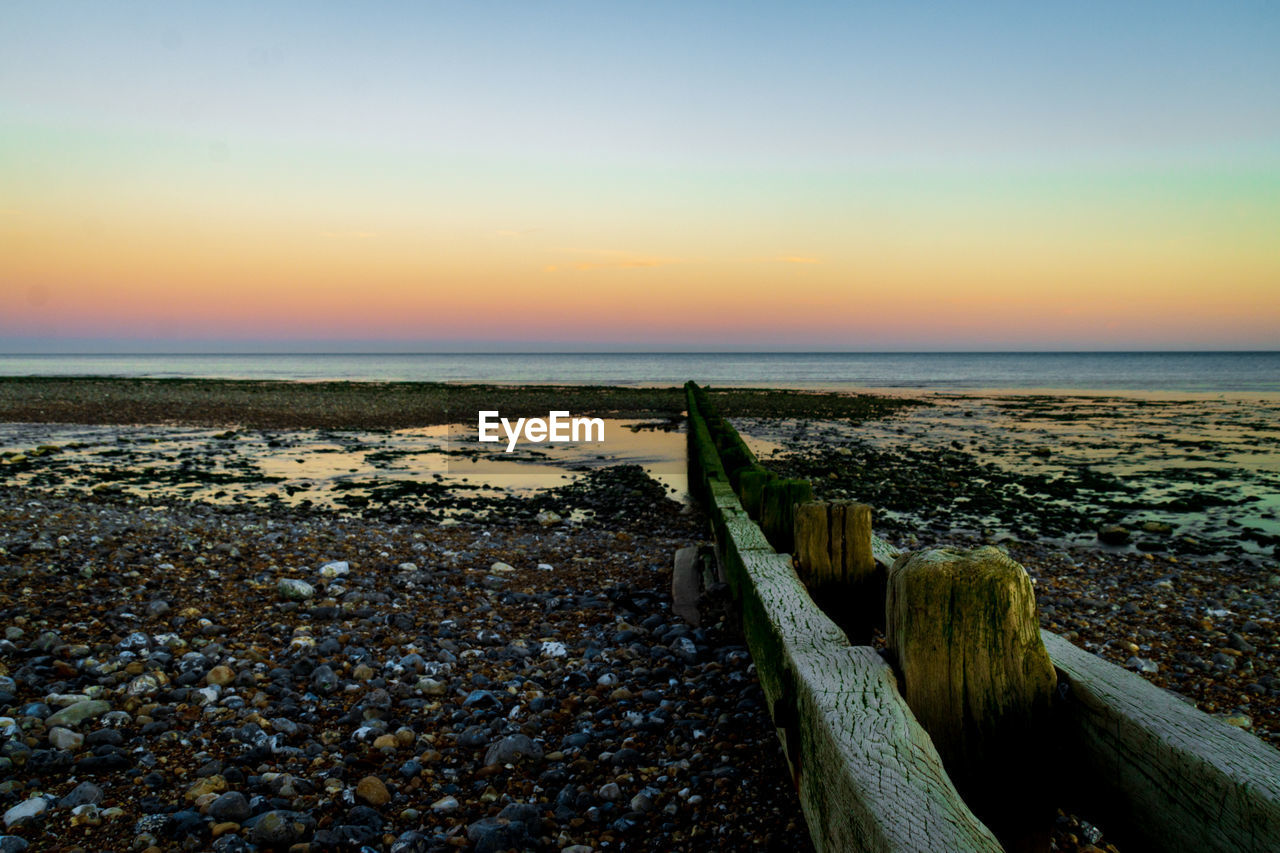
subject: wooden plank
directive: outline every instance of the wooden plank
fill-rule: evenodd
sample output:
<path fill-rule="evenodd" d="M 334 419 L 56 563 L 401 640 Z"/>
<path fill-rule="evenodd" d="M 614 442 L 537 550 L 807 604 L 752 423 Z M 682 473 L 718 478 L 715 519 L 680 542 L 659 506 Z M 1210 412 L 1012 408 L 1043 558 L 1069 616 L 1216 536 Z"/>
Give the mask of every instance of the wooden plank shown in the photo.
<path fill-rule="evenodd" d="M 1063 721 L 1073 762 L 1081 762 L 1088 786 L 1077 786 L 1082 791 L 1093 790 L 1100 816 L 1118 823 L 1123 843 L 1126 837 L 1153 849 L 1259 853 L 1280 850 L 1280 753 L 1250 734 L 1207 715 L 1134 674 L 1078 648 L 1055 634 L 1042 630 L 1042 639 L 1061 677 L 1070 682 Z"/>
<path fill-rule="evenodd" d="M 726 517 L 724 522 L 725 536 L 725 548 L 723 552 L 723 563 L 725 567 L 728 582 L 735 598 L 739 598 L 741 593 L 740 587 L 745 569 L 744 558 L 747 553 L 760 553 L 771 554 L 775 553 L 759 528 L 749 517 L 744 513 Z"/>
<path fill-rule="evenodd" d="M 891 568 L 896 559 L 904 552 L 873 533 L 871 537 L 871 548 L 872 556 L 878 566 L 886 571 Z"/>
<path fill-rule="evenodd" d="M 744 554 L 743 624 L 770 710 L 796 780 L 812 838 L 818 851 L 1001 851 L 993 834 L 965 806 L 944 771 L 938 754 L 902 699 L 891 669 L 872 648 L 848 646 L 842 633 L 810 600 L 786 556 L 751 550 Z"/>

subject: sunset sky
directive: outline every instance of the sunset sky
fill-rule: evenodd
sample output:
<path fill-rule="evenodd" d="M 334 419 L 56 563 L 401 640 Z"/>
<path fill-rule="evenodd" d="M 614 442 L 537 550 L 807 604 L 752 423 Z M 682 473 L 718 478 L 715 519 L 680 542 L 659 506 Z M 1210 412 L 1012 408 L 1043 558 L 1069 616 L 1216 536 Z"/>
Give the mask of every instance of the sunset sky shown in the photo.
<path fill-rule="evenodd" d="M 0 351 L 100 349 L 646 349 L 677 350 L 1197 349 L 1280 347 L 1280 5 L 1269 3 L 610 3 L 8 3 L 0 19 Z"/>

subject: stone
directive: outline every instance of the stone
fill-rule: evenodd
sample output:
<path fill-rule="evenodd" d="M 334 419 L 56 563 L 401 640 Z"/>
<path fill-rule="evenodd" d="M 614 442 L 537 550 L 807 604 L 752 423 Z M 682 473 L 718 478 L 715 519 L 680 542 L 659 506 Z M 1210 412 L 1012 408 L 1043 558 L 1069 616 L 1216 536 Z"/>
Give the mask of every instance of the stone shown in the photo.
<path fill-rule="evenodd" d="M 459 801 L 454 797 L 450 795 L 445 795 L 431 804 L 431 811 L 439 813 L 446 813 L 454 811 L 459 807 Z"/>
<path fill-rule="evenodd" d="M 198 812 L 189 809 L 176 812 L 170 815 L 162 830 L 164 836 L 175 841 L 181 841 L 192 838 L 201 839 L 207 834 L 208 830 L 206 823 Z"/>
<path fill-rule="evenodd" d="M 111 710 L 111 706 L 109 702 L 102 700 L 88 700 L 70 705 L 54 713 L 45 720 L 45 725 L 50 728 L 59 726 L 68 727 L 76 726 L 89 719 L 99 717 Z"/>
<path fill-rule="evenodd" d="M 305 581 L 285 578 L 280 580 L 277 584 L 276 590 L 279 597 L 284 600 L 301 601 L 309 600 L 315 596 L 315 588 Z"/>
<path fill-rule="evenodd" d="M 1127 543 L 1130 538 L 1130 533 L 1125 527 L 1118 525 L 1106 525 L 1098 529 L 1097 533 L 1097 537 L 1100 542 L 1110 545 L 1122 545 Z"/>
<path fill-rule="evenodd" d="M 228 791 L 218 796 L 208 807 L 207 812 L 210 817 L 219 822 L 234 822 L 238 824 L 242 823 L 250 817 L 251 809 L 248 799 L 241 793 L 237 791 Z"/>
<path fill-rule="evenodd" d="M 33 797 L 18 804 L 5 811 L 2 818 L 6 829 L 31 821 L 46 811 L 49 804 L 43 797 Z"/>
<path fill-rule="evenodd" d="M 126 688 L 127 696 L 145 697 L 154 695 L 169 683 L 168 677 L 162 672 L 154 671 L 139 675 L 130 681 Z"/>
<path fill-rule="evenodd" d="M 212 668 L 205 676 L 205 680 L 208 685 L 224 687 L 231 683 L 236 677 L 236 672 L 229 667 L 224 665 L 220 665 Z"/>
<path fill-rule="evenodd" d="M 432 844 L 429 836 L 417 830 L 408 830 L 397 837 L 391 846 L 390 853 L 427 853 L 431 848 Z"/>
<path fill-rule="evenodd" d="M 381 779 L 375 776 L 365 776 L 357 783 L 355 794 L 358 799 L 372 806 L 379 807 L 386 804 L 391 799 L 391 794 Z"/>
<path fill-rule="evenodd" d="M 492 743 L 487 750 L 484 764 L 488 766 L 517 763 L 525 759 L 540 760 L 543 756 L 543 748 L 526 735 L 522 734 L 512 734 Z"/>
<path fill-rule="evenodd" d="M 325 578 L 332 579 L 340 577 L 349 574 L 350 570 L 349 563 L 345 561 L 335 561 L 324 564 L 320 569 L 320 575 Z"/>
<path fill-rule="evenodd" d="M 77 751 L 82 747 L 85 739 L 84 735 L 72 731 L 63 727 L 53 727 L 48 734 L 49 742 L 55 749 Z"/>
<path fill-rule="evenodd" d="M 58 807 L 63 808 L 74 808 L 88 804 L 97 804 L 101 802 L 104 796 L 104 792 L 102 788 L 91 782 L 86 781 L 79 784 L 67 794 L 58 801 Z"/>
<path fill-rule="evenodd" d="M 538 513 L 535 518 L 538 524 L 545 527 L 553 526 L 562 522 L 562 517 L 557 513 L 551 510 L 543 510 Z"/>
<path fill-rule="evenodd" d="M 206 794 L 220 794 L 228 790 L 228 783 L 224 776 L 216 774 L 198 779 L 194 784 L 190 786 L 185 795 L 188 802 L 193 801 Z"/>
<path fill-rule="evenodd" d="M 326 664 L 322 664 L 314 669 L 311 676 L 311 682 L 314 688 L 323 693 L 329 693 L 336 689 L 338 685 L 338 679 L 332 668 Z"/>
<path fill-rule="evenodd" d="M 475 853 L 498 853 L 514 848 L 523 850 L 531 839 L 524 824 L 496 817 L 488 817 L 467 826 L 467 839 L 473 843 Z"/>
<path fill-rule="evenodd" d="M 447 685 L 443 682 L 427 676 L 423 676 L 417 681 L 416 688 L 430 696 L 443 696 L 447 691 Z"/>
<path fill-rule="evenodd" d="M 253 819 L 249 839 L 256 844 L 271 845 L 291 844 L 300 841 L 314 829 L 315 821 L 311 816 L 303 813 L 285 810 L 271 810 Z"/>

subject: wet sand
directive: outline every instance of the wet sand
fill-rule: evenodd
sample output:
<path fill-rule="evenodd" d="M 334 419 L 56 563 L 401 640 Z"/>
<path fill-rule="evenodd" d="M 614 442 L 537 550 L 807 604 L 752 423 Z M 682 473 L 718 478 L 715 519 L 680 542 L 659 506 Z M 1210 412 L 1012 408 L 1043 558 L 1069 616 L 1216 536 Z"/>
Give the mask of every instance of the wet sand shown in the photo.
<path fill-rule="evenodd" d="M 684 408 L 684 389 L 577 385 L 549 386 L 471 385 L 438 383 L 306 382 L 194 379 L 139 379 L 80 377 L 0 377 L 0 423 L 157 424 L 282 429 L 397 429 L 466 422 L 482 410 L 496 409 L 508 416 L 545 416 L 548 411 L 568 408 L 576 415 L 627 418 L 678 417 Z M 741 416 L 871 418 L 914 405 L 914 401 L 880 396 L 809 392 L 802 393 L 735 387 L 712 391 L 721 411 Z"/>

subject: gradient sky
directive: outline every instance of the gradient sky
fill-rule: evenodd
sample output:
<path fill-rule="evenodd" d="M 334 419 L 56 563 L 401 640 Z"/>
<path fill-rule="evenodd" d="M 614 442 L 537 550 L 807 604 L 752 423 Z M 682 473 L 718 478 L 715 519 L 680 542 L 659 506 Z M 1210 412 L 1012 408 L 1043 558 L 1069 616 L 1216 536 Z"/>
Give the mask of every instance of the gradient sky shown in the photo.
<path fill-rule="evenodd" d="M 0 17 L 0 350 L 287 348 L 556 348 L 860 350 L 975 349 L 1195 349 L 1280 347 L 1280 5 L 1273 3 L 992 3 L 919 4 L 595 3 L 9 3 Z"/>

